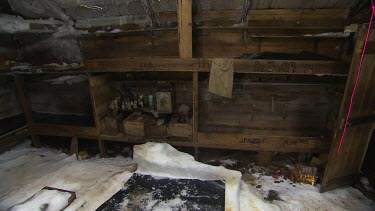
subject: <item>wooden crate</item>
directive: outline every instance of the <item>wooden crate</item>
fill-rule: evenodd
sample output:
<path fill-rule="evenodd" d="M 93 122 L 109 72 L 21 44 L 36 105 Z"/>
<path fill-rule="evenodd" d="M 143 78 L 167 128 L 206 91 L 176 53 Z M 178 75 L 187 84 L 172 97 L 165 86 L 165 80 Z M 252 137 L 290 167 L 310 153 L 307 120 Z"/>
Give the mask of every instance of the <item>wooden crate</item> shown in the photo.
<path fill-rule="evenodd" d="M 192 127 L 191 120 L 188 120 L 187 123 L 181 123 L 177 122 L 177 118 L 173 118 L 170 123 L 168 127 L 168 134 L 169 136 L 182 137 L 191 138 L 192 136 Z"/>
<path fill-rule="evenodd" d="M 123 134 L 124 130 L 122 124 L 124 119 L 124 115 L 123 114 L 119 114 L 115 117 L 107 116 L 104 118 L 105 126 L 105 134 L 116 135 L 120 132 L 122 132 Z"/>
<path fill-rule="evenodd" d="M 137 113 L 134 113 L 128 117 L 123 121 L 124 128 L 124 132 L 129 135 L 140 136 L 145 136 L 145 126 L 147 121 L 151 121 L 153 119 L 150 116 L 136 112 Z"/>
<path fill-rule="evenodd" d="M 146 123 L 145 130 L 145 136 L 151 138 L 166 138 L 168 135 L 167 129 L 167 125 L 166 124 L 158 125 L 157 126 L 156 121 L 149 121 Z"/>

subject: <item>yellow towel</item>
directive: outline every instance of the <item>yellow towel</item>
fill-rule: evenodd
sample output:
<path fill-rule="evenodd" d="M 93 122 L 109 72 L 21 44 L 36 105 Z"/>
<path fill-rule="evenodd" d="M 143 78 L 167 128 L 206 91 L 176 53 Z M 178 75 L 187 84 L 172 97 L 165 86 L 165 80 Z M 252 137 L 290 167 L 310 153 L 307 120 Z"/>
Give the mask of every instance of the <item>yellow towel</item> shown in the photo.
<path fill-rule="evenodd" d="M 233 83 L 233 74 L 234 70 L 233 65 L 233 59 L 223 58 L 217 58 L 212 60 L 209 83 L 209 92 L 213 93 L 217 95 L 225 97 L 230 98 L 232 97 Z"/>

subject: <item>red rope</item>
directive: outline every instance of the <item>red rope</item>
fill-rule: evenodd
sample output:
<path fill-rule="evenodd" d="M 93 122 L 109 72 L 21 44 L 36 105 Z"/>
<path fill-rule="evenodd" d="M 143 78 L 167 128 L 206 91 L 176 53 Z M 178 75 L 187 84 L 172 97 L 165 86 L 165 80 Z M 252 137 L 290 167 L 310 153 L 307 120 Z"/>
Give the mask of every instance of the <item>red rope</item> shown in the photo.
<path fill-rule="evenodd" d="M 372 6 L 372 13 L 368 27 L 367 32 L 366 38 L 364 44 L 364 45 L 361 56 L 357 74 L 354 87 L 352 93 L 350 101 L 349 109 L 348 110 L 346 120 L 345 122 L 343 131 L 340 139 L 340 143 L 338 147 L 338 154 L 340 154 L 342 146 L 345 136 L 349 119 L 351 115 L 352 108 L 354 99 L 356 94 L 358 84 L 360 76 L 362 70 L 363 62 L 367 45 L 369 38 L 370 33 L 375 12 L 375 8 L 374 5 L 373 0 L 371 0 Z"/>

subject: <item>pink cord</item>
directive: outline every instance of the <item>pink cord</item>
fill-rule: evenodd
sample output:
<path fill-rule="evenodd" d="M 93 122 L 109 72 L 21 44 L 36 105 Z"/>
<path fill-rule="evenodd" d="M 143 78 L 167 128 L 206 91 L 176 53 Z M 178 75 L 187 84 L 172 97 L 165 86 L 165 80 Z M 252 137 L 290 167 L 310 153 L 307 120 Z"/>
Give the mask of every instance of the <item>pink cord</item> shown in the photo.
<path fill-rule="evenodd" d="M 366 38 L 364 44 L 364 45 L 361 56 L 355 83 L 352 93 L 350 101 L 349 109 L 348 110 L 343 132 L 341 136 L 340 143 L 338 147 L 338 154 L 340 154 L 342 146 L 345 136 L 347 128 L 347 125 L 351 114 L 353 102 L 354 100 L 358 84 L 360 75 L 362 70 L 363 62 L 367 45 L 369 38 L 370 33 L 372 25 L 373 18 L 375 13 L 375 9 L 373 1 L 371 0 L 372 6 L 372 13 L 368 27 Z"/>

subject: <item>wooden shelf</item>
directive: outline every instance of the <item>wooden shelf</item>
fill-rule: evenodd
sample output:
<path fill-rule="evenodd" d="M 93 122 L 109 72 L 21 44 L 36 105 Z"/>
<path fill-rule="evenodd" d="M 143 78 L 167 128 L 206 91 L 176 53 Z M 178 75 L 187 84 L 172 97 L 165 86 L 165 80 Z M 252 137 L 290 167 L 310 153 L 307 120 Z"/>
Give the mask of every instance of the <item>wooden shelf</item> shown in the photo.
<path fill-rule="evenodd" d="M 120 133 L 117 135 L 109 135 L 101 134 L 99 137 L 103 140 L 108 141 L 123 142 L 132 143 L 136 143 L 157 142 L 163 142 L 178 146 L 194 146 L 194 142 L 190 139 L 179 137 L 157 138 L 142 137 L 136 136 L 132 136 Z"/>
<path fill-rule="evenodd" d="M 75 136 L 81 138 L 93 139 L 97 139 L 97 131 L 96 127 L 71 126 L 65 125 L 42 124 L 33 124 L 30 130 L 31 133 L 37 135 L 58 136 L 69 137 L 73 137 Z"/>

